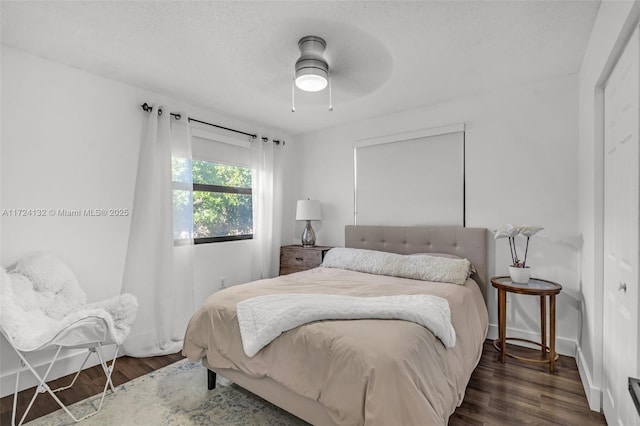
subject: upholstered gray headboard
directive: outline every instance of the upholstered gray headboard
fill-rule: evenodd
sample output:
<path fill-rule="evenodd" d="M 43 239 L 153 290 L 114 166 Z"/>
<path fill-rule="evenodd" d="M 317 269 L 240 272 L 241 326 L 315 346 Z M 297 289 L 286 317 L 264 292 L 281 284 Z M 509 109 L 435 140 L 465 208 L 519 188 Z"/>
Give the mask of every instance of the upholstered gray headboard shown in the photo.
<path fill-rule="evenodd" d="M 423 253 L 445 253 L 452 254 L 468 259 L 478 271 L 475 277 L 486 300 L 488 277 L 487 228 L 471 228 L 452 226 L 414 227 L 392 226 L 366 226 L 346 225 L 345 230 L 345 247 L 375 250 L 402 254 Z"/>

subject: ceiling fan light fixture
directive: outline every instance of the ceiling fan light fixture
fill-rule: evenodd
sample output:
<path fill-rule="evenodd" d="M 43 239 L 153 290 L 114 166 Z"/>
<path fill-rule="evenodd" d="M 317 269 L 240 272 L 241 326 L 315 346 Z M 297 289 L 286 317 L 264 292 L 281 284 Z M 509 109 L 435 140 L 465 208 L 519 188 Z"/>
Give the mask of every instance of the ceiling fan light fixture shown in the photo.
<path fill-rule="evenodd" d="M 328 83 L 328 76 L 329 68 L 327 62 L 323 59 L 323 54 L 326 47 L 326 42 L 322 38 L 315 36 L 305 36 L 299 40 L 298 44 L 301 54 L 295 65 L 295 83 L 298 88 L 304 91 L 313 92 L 321 91 L 327 87 Z"/>
<path fill-rule="evenodd" d="M 307 64 L 307 66 L 300 66 L 296 65 L 295 82 L 296 86 L 303 91 L 312 92 L 320 91 L 326 88 L 328 84 L 328 73 L 326 63 L 324 63 L 324 68 L 322 62 L 317 64 Z M 308 60 L 304 62 L 312 62 Z M 318 60 L 313 62 L 319 62 Z"/>

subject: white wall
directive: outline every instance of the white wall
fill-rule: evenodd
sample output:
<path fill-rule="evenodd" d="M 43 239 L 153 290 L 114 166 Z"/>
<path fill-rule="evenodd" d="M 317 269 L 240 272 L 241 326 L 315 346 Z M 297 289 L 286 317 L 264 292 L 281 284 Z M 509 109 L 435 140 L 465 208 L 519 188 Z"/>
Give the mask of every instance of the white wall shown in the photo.
<path fill-rule="evenodd" d="M 139 145 L 144 113 L 139 106 L 145 102 L 170 105 L 172 111 L 185 112 L 198 119 L 286 140 L 289 147 L 290 138 L 278 130 L 259 128 L 252 123 L 197 108 L 181 101 L 120 83 L 17 51 L 3 45 L 2 50 L 1 209 L 29 209 L 132 208 Z M 55 252 L 65 260 L 76 273 L 91 302 L 120 294 L 129 228 L 130 217 L 21 217 L 1 216 L 0 259 L 2 266 L 8 267 L 26 253 L 43 250 Z M 219 277 L 225 276 L 227 286 L 251 280 L 251 240 L 196 246 L 195 301 L 197 307 L 209 294 L 219 289 Z M 0 395 L 13 392 L 13 373 L 17 365 L 17 358 L 2 338 L 0 350 Z M 77 359 L 71 356 L 52 377 L 68 373 Z"/>
<path fill-rule="evenodd" d="M 579 80 L 579 226 L 580 236 L 583 241 L 580 266 L 580 287 L 583 298 L 582 308 L 583 318 L 580 334 L 577 361 L 588 400 L 592 409 L 599 412 L 601 403 L 602 365 L 603 241 L 603 116 L 602 89 L 620 53 L 640 19 L 640 3 L 634 2 L 605 1 L 601 4 L 583 60 Z"/>
<path fill-rule="evenodd" d="M 466 151 L 467 225 L 494 229 L 504 224 L 540 224 L 546 228 L 531 241 L 529 260 L 535 276 L 560 282 L 565 290 L 558 296 L 557 321 L 558 345 L 560 352 L 573 356 L 579 328 L 578 301 L 579 294 L 578 257 L 580 242 L 578 231 L 578 76 L 572 75 L 511 88 L 351 124 L 315 133 L 297 136 L 290 153 L 294 158 L 288 181 L 292 182 L 285 197 L 283 224 L 283 241 L 296 242 L 302 227 L 295 222 L 295 200 L 308 197 L 321 200 L 324 220 L 315 226 L 318 245 L 344 245 L 344 225 L 353 224 L 353 141 L 463 122 L 466 126 Z M 511 334 L 537 339 L 539 335 L 539 319 L 538 299 L 525 296 L 516 296 L 511 303 L 509 325 Z M 505 240 L 497 240 L 490 275 L 506 274 L 510 258 Z M 489 297 L 491 336 L 497 335 L 496 295 L 492 288 Z"/>

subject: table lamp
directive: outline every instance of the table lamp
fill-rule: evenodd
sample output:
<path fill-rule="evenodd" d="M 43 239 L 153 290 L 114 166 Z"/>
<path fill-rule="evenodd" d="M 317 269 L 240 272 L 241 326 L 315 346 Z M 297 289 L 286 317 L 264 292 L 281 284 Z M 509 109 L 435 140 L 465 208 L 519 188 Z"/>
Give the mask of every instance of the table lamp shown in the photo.
<path fill-rule="evenodd" d="M 315 233 L 311 225 L 311 220 L 321 220 L 321 209 L 319 201 L 307 199 L 308 200 L 297 200 L 296 220 L 306 220 L 306 225 L 303 231 L 301 239 L 302 245 L 304 247 L 311 247 L 315 246 L 316 240 Z"/>

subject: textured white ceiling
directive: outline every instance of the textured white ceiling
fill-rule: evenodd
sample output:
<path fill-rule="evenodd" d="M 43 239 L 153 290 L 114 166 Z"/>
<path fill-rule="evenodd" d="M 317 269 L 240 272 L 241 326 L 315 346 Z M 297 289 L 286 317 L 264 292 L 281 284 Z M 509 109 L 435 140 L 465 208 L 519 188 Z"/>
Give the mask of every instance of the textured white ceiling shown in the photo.
<path fill-rule="evenodd" d="M 65 1 L 1 2 L 2 43 L 49 59 L 194 103 L 200 106 L 282 129 L 293 135 L 363 119 L 536 80 L 578 72 L 600 1 L 583 0 L 575 1 L 401 1 L 381 2 L 359 1 L 276 2 L 166 1 Z M 327 91 L 311 94 L 296 91 L 296 113 L 291 113 L 291 85 L 294 62 L 299 55 L 297 41 L 304 35 L 319 35 L 327 41 L 326 54 L 332 74 L 334 112 L 329 112 Z"/>

